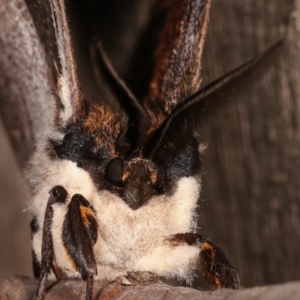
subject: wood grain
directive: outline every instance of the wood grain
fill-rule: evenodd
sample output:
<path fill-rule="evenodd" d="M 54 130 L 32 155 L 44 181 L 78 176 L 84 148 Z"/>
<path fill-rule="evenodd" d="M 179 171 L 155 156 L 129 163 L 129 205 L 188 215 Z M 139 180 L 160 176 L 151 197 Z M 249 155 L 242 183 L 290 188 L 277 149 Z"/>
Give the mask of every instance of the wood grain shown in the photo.
<path fill-rule="evenodd" d="M 193 300 L 224 300 L 228 299 L 235 300 L 248 300 L 252 299 L 259 300 L 279 300 L 283 299 L 298 300 L 300 292 L 300 282 L 295 282 L 264 287 L 256 287 L 245 290 L 233 290 L 225 289 L 213 291 L 202 291 L 190 288 L 182 287 L 172 287 L 161 282 L 148 285 L 140 285 L 128 286 L 113 282 L 109 283 L 101 281 L 96 281 L 94 287 L 94 300 L 142 300 L 146 299 L 157 300 L 182 300 L 186 299 Z M 12 277 L 0 281 L 0 299 L 31 300 L 35 292 L 37 281 L 24 277 Z M 56 284 L 51 284 L 45 297 L 44 300 L 61 300 L 59 299 L 70 300 L 76 299 L 79 300 L 85 300 L 85 286 L 84 282 L 76 280 L 69 279 L 63 280 Z"/>
<path fill-rule="evenodd" d="M 200 220 L 201 232 L 222 246 L 241 276 L 241 280 L 244 286 L 283 282 L 300 278 L 297 268 L 300 264 L 298 249 L 300 234 L 300 187 L 299 183 L 300 157 L 300 102 L 299 15 L 300 1 L 246 1 L 232 0 L 228 1 L 214 0 L 211 10 L 211 18 L 204 56 L 203 74 L 207 82 L 219 76 L 270 46 L 283 37 L 286 39 L 286 49 L 279 62 L 274 62 L 274 68 L 261 81 L 257 86 L 251 87 L 244 97 L 223 111 L 203 132 L 203 139 L 210 143 L 204 159 L 206 174 L 204 178 Z"/>

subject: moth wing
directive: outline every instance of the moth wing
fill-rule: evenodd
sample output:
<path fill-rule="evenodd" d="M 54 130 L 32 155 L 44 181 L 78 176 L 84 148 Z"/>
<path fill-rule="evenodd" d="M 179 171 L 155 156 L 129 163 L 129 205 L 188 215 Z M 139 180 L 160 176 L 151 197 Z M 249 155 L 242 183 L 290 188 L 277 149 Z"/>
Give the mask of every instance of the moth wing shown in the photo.
<path fill-rule="evenodd" d="M 59 120 L 62 125 L 64 125 L 73 117 L 77 117 L 81 114 L 83 109 L 82 96 L 80 92 L 76 71 L 76 64 L 74 58 L 73 51 L 69 29 L 64 2 L 64 0 L 49 0 L 52 19 L 52 23 L 54 30 L 60 68 L 58 71 L 57 92 L 61 102 L 62 108 L 60 111 Z"/>
<path fill-rule="evenodd" d="M 176 152 L 180 152 L 182 148 L 186 146 L 192 136 L 197 135 L 203 126 L 225 105 L 242 96 L 245 91 L 251 88 L 274 63 L 282 52 L 284 43 L 281 41 L 275 45 L 248 62 L 228 73 L 197 92 L 180 104 L 164 122 L 152 139 L 146 151 L 148 157 L 159 158 L 162 153 L 166 151 L 166 145 L 173 145 L 167 149 L 172 149 Z"/>
<path fill-rule="evenodd" d="M 0 65 L 0 79 L 1 113 L 3 121 L 17 155 L 20 164 L 22 167 L 33 152 L 33 146 L 41 135 L 59 125 L 65 124 L 81 103 L 79 90 L 75 72 L 75 65 L 73 59 L 69 31 L 67 25 L 64 4 L 62 0 L 44 1 L 38 3 L 34 1 L 28 1 L 28 6 L 21 0 L 6 1 L 5 9 L 0 11 L 1 42 Z"/>
<path fill-rule="evenodd" d="M 169 114 L 176 106 L 179 103 L 194 93 L 199 89 L 201 80 L 200 81 L 201 61 L 202 55 L 209 17 L 209 13 L 211 2 L 210 0 L 178 0 L 170 2 L 168 14 L 156 55 L 156 60 L 152 79 L 150 83 L 149 93 L 147 97 L 150 108 L 158 105 L 165 114 Z"/>
<path fill-rule="evenodd" d="M 30 14 L 24 1 L 18 0 L 6 1 L 5 9 L 0 11 L 1 42 L 0 65 L 0 72 L 1 114 L 6 128 L 18 157 L 19 163 L 23 166 L 25 162 L 31 154 L 33 150 L 32 145 L 35 143 L 38 136 L 47 130 L 48 126 L 53 123 L 56 103 L 50 74 L 43 46 L 40 42 L 37 32 Z"/>

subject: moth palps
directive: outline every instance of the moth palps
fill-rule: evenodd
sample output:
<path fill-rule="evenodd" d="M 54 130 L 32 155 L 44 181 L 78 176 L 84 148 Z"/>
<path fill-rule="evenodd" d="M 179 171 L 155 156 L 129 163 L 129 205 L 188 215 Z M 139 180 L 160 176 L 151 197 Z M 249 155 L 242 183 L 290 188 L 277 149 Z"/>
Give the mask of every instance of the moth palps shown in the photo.
<path fill-rule="evenodd" d="M 196 233 L 196 208 L 201 188 L 201 142 L 198 137 L 201 129 L 220 107 L 236 97 L 237 93 L 246 88 L 248 83 L 269 65 L 278 49 L 278 45 L 200 90 L 201 59 L 209 18 L 210 0 L 175 0 L 168 7 L 168 12 L 160 32 L 160 42 L 156 50 L 154 67 L 145 95 L 137 99 L 114 69 L 99 41 L 94 40 L 90 48 L 95 77 L 100 89 L 105 85 L 106 92 L 105 105 L 85 99 L 79 88 L 65 8 L 63 0 L 30 1 L 20 10 L 22 0 L 11 0 L 7 8 L 12 18 L 5 21 L 15 30 L 8 30 L 2 40 L 6 46 L 2 55 L 5 59 L 1 65 L 9 80 L 19 88 L 11 90 L 14 100 L 4 98 L 2 105 L 8 107 L 13 100 L 23 104 L 24 110 L 20 118 L 15 118 L 20 128 L 29 128 L 24 135 L 24 145 L 36 144 L 28 168 L 27 177 L 31 195 L 29 210 L 33 217 L 31 224 L 34 271 L 39 280 L 36 299 L 42 299 L 47 275 L 58 278 L 79 277 L 87 282 L 86 299 L 92 299 L 94 279 L 114 279 L 119 276 L 143 272 L 150 272 L 160 277 L 191 280 L 196 269 L 200 267 L 206 280 L 212 287 L 240 289 L 240 278 L 221 249 L 211 241 Z M 117 112 L 109 105 L 116 100 L 122 112 Z M 11 64 L 11 52 L 15 55 L 16 63 Z"/>

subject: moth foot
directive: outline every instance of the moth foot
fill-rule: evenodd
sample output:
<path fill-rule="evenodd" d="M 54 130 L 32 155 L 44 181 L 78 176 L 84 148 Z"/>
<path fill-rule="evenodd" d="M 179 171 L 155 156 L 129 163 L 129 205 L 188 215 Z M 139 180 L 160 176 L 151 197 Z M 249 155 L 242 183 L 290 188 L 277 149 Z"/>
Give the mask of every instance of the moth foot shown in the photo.
<path fill-rule="evenodd" d="M 231 264 L 227 258 L 225 254 L 221 248 L 210 240 L 200 235 L 191 233 L 185 233 L 183 234 L 177 234 L 166 239 L 171 245 L 175 247 L 180 245 L 185 244 L 198 247 L 200 251 L 199 256 L 199 266 L 207 283 L 215 288 L 224 288 L 241 289 L 240 280 L 239 276 L 237 272 Z"/>
<path fill-rule="evenodd" d="M 128 286 L 132 286 L 136 284 L 134 283 L 129 279 L 127 275 L 120 275 L 122 276 L 118 276 L 115 280 L 115 282 L 121 285 Z"/>
<path fill-rule="evenodd" d="M 159 279 L 159 277 L 155 274 L 151 272 L 145 271 L 138 271 L 134 272 L 127 272 L 127 275 L 124 275 L 117 277 L 115 281 L 120 284 L 128 286 L 133 286 L 139 284 L 145 285 L 154 283 L 158 281 Z"/>
<path fill-rule="evenodd" d="M 240 280 L 239 275 L 227 258 L 225 254 L 222 249 L 211 241 L 207 239 L 202 236 L 199 236 L 199 240 L 201 252 L 199 257 L 203 275 L 206 281 L 212 286 L 218 288 L 224 288 L 241 289 Z"/>

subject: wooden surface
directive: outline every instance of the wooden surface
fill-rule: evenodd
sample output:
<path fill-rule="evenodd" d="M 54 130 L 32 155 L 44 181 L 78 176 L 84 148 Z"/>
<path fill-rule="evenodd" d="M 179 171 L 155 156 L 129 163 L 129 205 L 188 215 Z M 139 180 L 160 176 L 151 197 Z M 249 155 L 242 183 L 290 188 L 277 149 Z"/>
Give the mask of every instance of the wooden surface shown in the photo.
<path fill-rule="evenodd" d="M 300 293 L 300 282 L 294 282 L 272 286 L 256 287 L 245 290 L 230 290 L 226 289 L 213 291 L 202 291 L 190 288 L 182 287 L 172 287 L 160 282 L 148 285 L 139 285 L 128 286 L 113 282 L 108 283 L 97 281 L 94 286 L 94 300 L 142 300 L 146 299 L 159 300 L 182 300 L 186 299 L 191 300 L 224 300 L 228 299 L 235 300 L 279 300 L 283 299 L 298 300 Z M 29 300 L 33 299 L 37 282 L 28 278 L 14 277 L 0 280 L 0 299 Z M 73 280 L 69 279 L 50 286 L 49 290 L 45 296 L 44 300 L 71 300 L 75 299 L 80 300 L 85 300 L 85 285 L 83 281 Z"/>
<path fill-rule="evenodd" d="M 250 86 L 244 97 L 226 109 L 208 126 L 203 134 L 203 139 L 208 141 L 209 145 L 204 158 L 206 174 L 204 178 L 202 200 L 200 204 L 201 217 L 198 224 L 202 227 L 200 232 L 220 244 L 240 274 L 243 285 L 247 287 L 259 284 L 268 284 L 300 279 L 298 268 L 300 261 L 298 250 L 300 238 L 300 187 L 299 183 L 300 165 L 300 43 L 300 20 L 299 15 L 300 1 L 281 0 L 265 1 L 214 0 L 204 56 L 204 80 L 209 81 L 240 64 L 268 47 L 284 37 L 286 41 L 286 48 L 279 63 L 274 62 L 274 68 L 261 80 L 260 84 L 254 87 Z"/>

